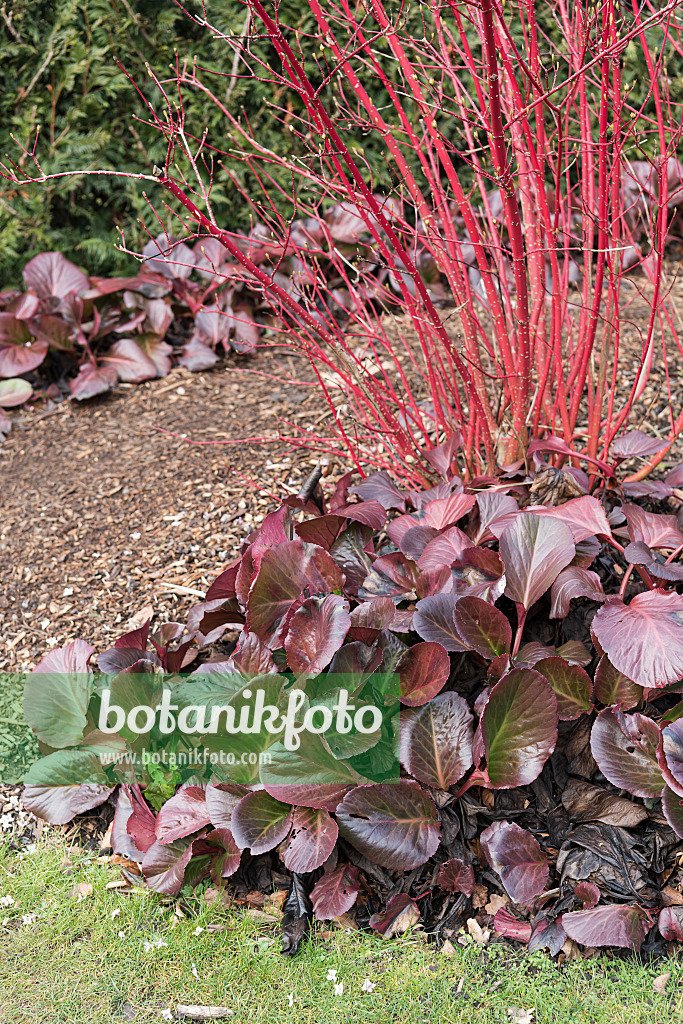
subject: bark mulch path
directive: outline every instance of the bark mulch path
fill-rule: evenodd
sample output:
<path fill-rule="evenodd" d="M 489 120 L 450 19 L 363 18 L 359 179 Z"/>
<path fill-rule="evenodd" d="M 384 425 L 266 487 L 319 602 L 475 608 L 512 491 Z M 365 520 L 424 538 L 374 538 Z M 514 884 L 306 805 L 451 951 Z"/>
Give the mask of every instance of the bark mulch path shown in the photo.
<path fill-rule="evenodd" d="M 30 670 L 50 648 L 79 637 L 101 648 L 122 632 L 131 618 L 144 620 L 152 611 L 157 622 L 183 619 L 188 608 L 199 601 L 213 578 L 236 555 L 240 542 L 286 493 L 296 493 L 317 461 L 310 452 L 279 444 L 277 415 L 312 430 L 325 410 L 322 398 L 304 383 L 291 383 L 273 378 L 304 379 L 304 364 L 274 349 L 245 359 L 235 359 L 215 372 L 194 374 L 177 367 L 166 379 L 120 386 L 113 395 L 84 404 L 64 402 L 47 413 L 39 407 L 14 418 L 14 428 L 0 451 L 0 672 Z M 270 436 L 273 444 L 190 444 L 175 433 L 201 442 Z"/>

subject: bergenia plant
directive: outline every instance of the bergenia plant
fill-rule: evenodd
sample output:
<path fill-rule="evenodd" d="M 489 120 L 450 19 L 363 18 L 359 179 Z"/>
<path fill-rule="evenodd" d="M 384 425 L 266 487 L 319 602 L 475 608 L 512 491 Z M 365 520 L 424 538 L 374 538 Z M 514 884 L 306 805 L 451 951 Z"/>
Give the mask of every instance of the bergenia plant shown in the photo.
<path fill-rule="evenodd" d="M 555 507 L 534 500 L 548 467 L 537 454 L 535 475 L 520 467 L 492 486 L 484 479 L 464 485 L 454 467 L 462 452 L 455 437 L 430 453 L 443 479 L 428 491 L 405 490 L 382 471 L 352 486 L 350 473 L 340 479 L 332 495 L 291 497 L 268 516 L 188 615 L 187 624 L 171 623 L 150 634 L 148 622 L 97 657 L 98 677 L 89 667 L 95 650 L 81 639 L 48 654 L 26 681 L 25 713 L 45 752 L 26 778 L 25 806 L 50 821 L 63 822 L 106 800 L 117 800 L 112 842 L 157 892 L 175 895 L 184 883 L 236 876 L 250 857 L 268 853 L 307 893 L 319 920 L 376 911 L 369 924 L 388 935 L 400 909 L 417 921 L 422 906 L 406 887 L 384 913 L 373 889 L 380 877 L 389 889 L 411 870 L 420 894 L 448 902 L 440 918 L 462 923 L 471 916 L 475 870 L 498 880 L 511 905 L 498 913 L 492 926 L 504 935 L 558 952 L 568 936 L 584 945 L 639 948 L 658 917 L 663 938 L 679 937 L 678 919 L 663 893 L 657 864 L 632 853 L 636 842 L 674 851 L 683 833 L 683 602 L 682 527 L 677 515 L 651 511 L 637 484 L 618 485 L 611 462 L 595 494 L 580 469 L 571 478 L 581 493 Z M 199 759 L 133 766 L 132 753 L 169 747 L 158 724 L 148 737 L 137 736 L 128 719 L 166 705 L 187 718 L 216 708 L 234 723 L 254 691 L 283 713 L 296 693 L 305 694 L 292 719 L 298 726 L 338 704 L 340 677 L 355 707 L 379 709 L 371 729 L 299 731 L 296 749 L 270 734 L 210 733 L 205 720 L 173 752 L 230 749 L 237 756 L 219 766 Z M 649 458 L 648 437 L 636 431 L 622 440 L 622 450 Z M 676 505 L 681 466 L 657 490 Z M 120 709 L 102 728 L 105 687 L 107 706 Z"/>

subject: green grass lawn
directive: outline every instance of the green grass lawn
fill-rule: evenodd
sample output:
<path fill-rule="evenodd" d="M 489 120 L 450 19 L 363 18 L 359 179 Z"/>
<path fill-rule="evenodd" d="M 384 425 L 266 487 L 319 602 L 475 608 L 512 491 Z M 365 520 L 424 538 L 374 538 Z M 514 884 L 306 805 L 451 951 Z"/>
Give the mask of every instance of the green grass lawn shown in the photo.
<path fill-rule="evenodd" d="M 335 929 L 325 937 L 319 925 L 293 960 L 279 954 L 278 926 L 191 894 L 181 901 L 187 917 L 176 916 L 176 902 L 143 891 L 129 896 L 106 885 L 121 878 L 118 868 L 94 862 L 96 856 L 71 848 L 49 833 L 33 853 L 20 856 L 0 851 L 0 897 L 11 896 L 15 903 L 0 906 L 0 1024 L 51 1022 L 101 1024 L 122 1021 L 163 1021 L 163 1012 L 180 1004 L 228 1006 L 239 1024 L 341 1024 L 345 1022 L 457 1022 L 461 1024 L 509 1024 L 526 1019 L 513 1009 L 532 1010 L 534 1024 L 600 1022 L 615 1024 L 665 1024 L 683 1019 L 683 968 L 674 960 L 644 967 L 634 961 L 609 957 L 557 966 L 542 954 L 515 954 L 503 946 L 457 945 L 454 957 L 445 957 L 417 933 L 395 940 Z M 668 971 L 672 972 L 664 994 L 653 992 L 653 978 Z M 333 969 L 345 990 L 336 996 L 327 972 Z M 79 899 L 75 891 L 80 882 L 93 889 Z M 366 978 L 376 986 L 371 993 L 361 990 Z"/>

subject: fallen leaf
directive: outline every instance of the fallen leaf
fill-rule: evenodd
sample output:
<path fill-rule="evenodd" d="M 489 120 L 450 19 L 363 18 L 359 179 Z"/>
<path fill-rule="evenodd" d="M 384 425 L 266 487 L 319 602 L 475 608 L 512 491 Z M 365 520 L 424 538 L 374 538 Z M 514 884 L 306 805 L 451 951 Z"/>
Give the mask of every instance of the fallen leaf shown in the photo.
<path fill-rule="evenodd" d="M 490 939 L 491 933 L 489 929 L 482 929 L 478 922 L 473 918 L 468 919 L 466 924 L 468 933 L 472 936 L 477 944 L 482 945 L 486 945 Z"/>
<path fill-rule="evenodd" d="M 667 972 L 653 979 L 653 991 L 656 993 L 663 993 L 665 990 L 668 982 L 670 978 L 670 972 Z"/>
<path fill-rule="evenodd" d="M 472 905 L 474 909 L 478 909 L 484 907 L 488 901 L 488 889 L 483 885 L 479 883 L 476 883 L 472 897 Z"/>
<path fill-rule="evenodd" d="M 140 628 L 144 623 L 153 618 L 155 611 L 154 607 L 151 604 L 142 608 L 129 619 L 126 625 L 126 631 L 132 631 Z"/>
<path fill-rule="evenodd" d="M 178 1004 L 177 1009 L 178 1015 L 187 1017 L 196 1020 L 210 1020 L 219 1019 L 234 1015 L 234 1011 L 224 1006 L 202 1006 L 184 1005 Z"/>
<path fill-rule="evenodd" d="M 535 1012 L 533 1008 L 527 1009 L 512 1006 L 508 1008 L 507 1012 L 510 1018 L 512 1024 L 533 1024 L 533 1020 Z"/>
<path fill-rule="evenodd" d="M 454 947 L 450 940 L 446 939 L 443 943 L 441 950 L 442 955 L 450 958 L 454 956 L 456 951 Z"/>
<path fill-rule="evenodd" d="M 93 891 L 93 886 L 91 883 L 79 882 L 70 893 L 71 897 L 76 897 L 79 901 L 91 895 Z"/>
<path fill-rule="evenodd" d="M 484 908 L 487 913 L 493 916 L 502 908 L 508 905 L 509 901 L 507 897 L 493 893 L 490 898 L 489 901 Z"/>

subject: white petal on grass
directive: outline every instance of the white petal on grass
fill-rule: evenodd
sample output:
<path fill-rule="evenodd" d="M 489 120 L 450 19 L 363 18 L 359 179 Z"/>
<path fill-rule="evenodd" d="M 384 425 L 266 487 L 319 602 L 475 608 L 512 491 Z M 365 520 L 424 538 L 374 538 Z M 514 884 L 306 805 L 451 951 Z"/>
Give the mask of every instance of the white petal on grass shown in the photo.
<path fill-rule="evenodd" d="M 376 983 L 372 983 L 369 978 L 366 978 L 363 983 L 361 987 L 361 991 L 369 993 L 372 993 L 376 986 Z"/>
<path fill-rule="evenodd" d="M 191 971 L 191 972 L 195 979 L 199 979 L 199 975 L 195 964 L 193 963 L 192 962 Z"/>
<path fill-rule="evenodd" d="M 164 1019 L 169 1021 L 173 1019 L 173 1014 L 171 1010 L 169 1009 L 164 1009 L 166 1010 L 162 1010 L 161 1015 Z"/>
<path fill-rule="evenodd" d="M 121 912 L 121 908 L 115 908 L 111 913 L 111 919 L 113 920 L 119 916 L 120 916 Z"/>
<path fill-rule="evenodd" d="M 9 907 L 14 905 L 15 901 L 13 897 L 9 894 L 0 897 L 0 907 Z"/>
<path fill-rule="evenodd" d="M 288 996 L 288 1005 L 290 1008 L 293 1007 L 294 1003 L 294 996 L 292 991 Z"/>
<path fill-rule="evenodd" d="M 194 931 L 194 936 L 199 936 L 204 930 L 205 929 L 201 926 L 197 926 Z"/>
<path fill-rule="evenodd" d="M 344 989 L 344 985 L 343 980 L 342 982 L 334 984 L 334 994 L 338 996 L 343 995 Z"/>
<path fill-rule="evenodd" d="M 328 969 L 326 980 L 329 981 L 335 982 L 337 978 L 337 969 Z"/>

